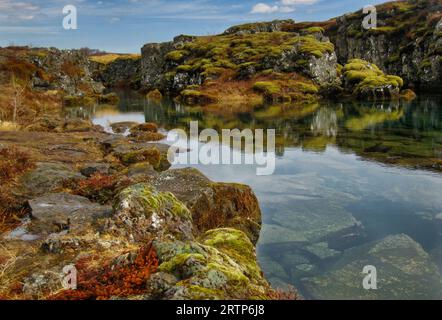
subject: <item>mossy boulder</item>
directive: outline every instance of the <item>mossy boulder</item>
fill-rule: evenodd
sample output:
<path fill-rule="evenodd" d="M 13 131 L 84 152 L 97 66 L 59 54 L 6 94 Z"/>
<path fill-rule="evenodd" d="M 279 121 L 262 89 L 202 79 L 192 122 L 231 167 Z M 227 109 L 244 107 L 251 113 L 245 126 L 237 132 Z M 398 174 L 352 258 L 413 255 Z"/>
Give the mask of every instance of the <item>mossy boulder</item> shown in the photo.
<path fill-rule="evenodd" d="M 403 79 L 397 76 L 384 74 L 376 65 L 360 59 L 353 59 L 346 64 L 342 70 L 346 90 L 350 91 L 355 96 L 361 99 L 381 100 L 394 98 L 399 96 L 401 88 L 403 87 L 404 83 Z"/>
<path fill-rule="evenodd" d="M 129 165 L 141 162 L 148 162 L 154 166 L 154 167 L 159 165 L 161 157 L 160 151 L 154 147 L 150 148 L 143 148 L 132 150 L 128 150 L 125 152 L 117 153 L 117 156 L 121 161 L 124 165 Z"/>
<path fill-rule="evenodd" d="M 195 230 L 198 234 L 202 234 L 208 230 L 221 227 L 231 227 L 241 230 L 246 233 L 253 243 L 256 243 L 259 237 L 261 226 L 261 213 L 258 201 L 250 187 L 238 184 L 216 183 L 211 181 L 196 169 L 188 168 L 169 170 L 162 173 L 151 183 L 160 191 L 166 190 L 172 192 L 179 200 L 183 201 L 192 213 Z"/>
<path fill-rule="evenodd" d="M 270 288 L 267 282 L 263 279 L 261 270 L 256 261 L 256 256 L 254 246 L 243 232 L 233 229 L 217 229 L 206 232 L 198 242 L 194 241 L 185 243 L 177 241 L 171 242 L 154 242 L 160 263 L 159 268 L 160 272 L 172 274 L 177 278 L 177 282 L 164 293 L 162 299 L 185 299 L 189 300 L 210 299 L 267 299 Z"/>
<path fill-rule="evenodd" d="M 181 240 L 186 240 L 193 239 L 192 215 L 185 205 L 176 198 L 173 194 L 165 192 L 160 192 L 148 184 L 141 183 L 128 187 L 119 193 L 114 202 L 114 209 L 115 215 L 113 219 L 115 222 L 117 232 L 120 231 L 124 234 L 134 238 L 138 242 L 142 239 L 161 239 L 165 237 Z"/>

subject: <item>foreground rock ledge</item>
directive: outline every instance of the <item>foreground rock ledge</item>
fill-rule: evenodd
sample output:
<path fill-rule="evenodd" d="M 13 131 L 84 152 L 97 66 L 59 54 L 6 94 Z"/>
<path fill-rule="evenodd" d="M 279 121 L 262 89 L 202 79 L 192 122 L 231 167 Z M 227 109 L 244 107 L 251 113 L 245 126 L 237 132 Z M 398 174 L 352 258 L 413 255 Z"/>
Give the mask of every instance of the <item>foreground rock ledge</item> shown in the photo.
<path fill-rule="evenodd" d="M 0 140 L 5 148 L 11 143 L 32 154 L 36 165 L 18 179 L 13 191 L 19 201 L 23 202 L 29 213 L 17 228 L 0 236 L 0 262 L 3 272 L 0 282 L 0 298 L 5 299 L 270 299 L 275 293 L 263 276 L 256 259 L 255 246 L 261 229 L 261 214 L 256 196 L 250 188 L 243 185 L 212 182 L 195 169 L 166 170 L 168 165 L 160 165 L 165 149 L 162 145 L 133 142 L 124 137 L 92 131 L 79 133 L 26 132 L 6 133 Z M 92 180 L 95 174 L 116 179 L 117 193 L 100 204 L 88 195 L 73 194 L 69 184 Z M 65 290 L 61 284 L 66 274 L 65 266 L 75 266 L 78 277 L 77 290 Z M 157 150 L 155 159 L 133 156 L 129 162 L 126 156 L 141 150 Z M 39 135 L 39 141 L 28 139 L 29 134 Z M 82 147 L 87 140 L 87 148 Z"/>

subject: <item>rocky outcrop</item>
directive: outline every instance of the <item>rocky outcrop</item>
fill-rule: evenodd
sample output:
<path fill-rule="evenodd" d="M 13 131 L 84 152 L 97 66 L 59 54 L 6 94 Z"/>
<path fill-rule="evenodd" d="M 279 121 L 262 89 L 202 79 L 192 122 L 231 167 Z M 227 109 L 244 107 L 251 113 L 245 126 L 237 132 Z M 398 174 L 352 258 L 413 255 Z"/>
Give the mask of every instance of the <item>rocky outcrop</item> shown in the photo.
<path fill-rule="evenodd" d="M 107 64 L 103 64 L 95 62 L 94 79 L 102 83 L 105 87 L 110 88 L 127 88 L 135 90 L 139 90 L 141 87 L 141 58 L 126 58 L 122 57 L 115 60 Z"/>
<path fill-rule="evenodd" d="M 261 228 L 261 213 L 257 199 L 250 187 L 238 184 L 216 183 L 211 181 L 196 169 L 181 169 L 169 170 L 160 174 L 152 183 L 159 190 L 166 190 L 172 193 L 189 208 L 192 213 L 194 225 L 197 232 L 201 234 L 211 229 L 222 227 L 228 227 L 235 228 L 244 232 L 255 245 L 258 240 Z"/>
<path fill-rule="evenodd" d="M 440 14 L 442 7 L 441 1 L 429 0 L 423 1 L 407 1 L 393 2 L 377 6 L 378 18 L 378 28 L 370 30 L 363 29 L 362 22 L 365 16 L 361 11 L 343 16 L 336 19 L 336 24 L 325 33 L 330 37 L 336 48 L 336 52 L 340 63 L 345 64 L 348 60 L 356 58 L 363 59 L 379 66 L 384 72 L 400 76 L 408 83 L 418 88 L 430 90 L 441 88 L 442 78 L 442 18 Z"/>
<path fill-rule="evenodd" d="M 2 269 L 0 280 L 0 298 L 5 299 L 222 299 L 268 299 L 277 296 L 263 276 L 256 258 L 255 245 L 260 231 L 261 215 L 257 199 L 248 186 L 212 182 L 197 171 L 192 169 L 166 171 L 166 155 L 169 145 L 138 142 L 134 138 L 91 130 L 83 132 L 54 132 L 56 127 L 52 131 L 7 133 L 0 135 L 0 144 L 19 146 L 26 152 L 32 151 L 33 160 L 41 160 L 16 177 L 16 183 L 11 188 L 11 196 L 23 212 L 20 223 L 14 224 L 0 235 L 0 265 Z M 156 133 L 158 127 L 153 123 L 140 124 L 126 124 L 121 127 L 133 132 Z M 63 285 L 67 270 L 75 270 L 77 277 L 77 288 L 72 290 Z M 28 141 L 31 134 L 39 141 Z"/>
<path fill-rule="evenodd" d="M 275 101 L 290 101 L 311 100 L 321 92 L 340 85 L 337 75 L 337 60 L 333 46 L 320 30 L 313 33 L 299 33 L 277 32 L 285 22 L 265 24 L 263 28 L 258 25 L 245 38 L 241 32 L 227 32 L 221 35 L 209 37 L 198 37 L 182 36 L 175 38 L 173 42 L 158 44 L 146 44 L 142 50 L 142 65 L 143 85 L 146 91 L 155 89 L 167 94 L 177 95 L 183 103 L 200 105 L 207 104 L 221 103 L 230 96 L 220 94 L 218 87 L 228 87 L 232 95 L 254 100 L 260 96 L 265 100 Z M 274 90 L 255 90 L 253 83 L 269 83 Z M 234 85 L 238 81 L 244 85 Z"/>
<path fill-rule="evenodd" d="M 110 298 L 145 299 L 265 299 L 270 297 L 271 288 L 264 279 L 256 260 L 255 247 L 244 232 L 234 229 L 214 229 L 197 236 L 193 230 L 192 213 L 171 192 L 161 192 L 149 184 L 143 183 L 129 186 L 117 195 L 113 208 L 92 203 L 86 198 L 60 193 L 49 194 L 29 201 L 32 219 L 24 221 L 20 227 L 3 236 L 1 242 L 0 257 L 4 257 L 10 252 L 14 251 L 18 259 L 10 265 L 0 281 L 2 294 L 8 293 L 8 288 L 3 280 L 23 282 L 19 295 L 20 298 L 85 299 Z M 80 275 L 77 290 L 63 290 L 61 283 L 64 267 L 74 265 Z M 132 277 L 140 277 L 135 281 L 123 278 L 116 283 L 110 282 L 126 270 L 131 270 Z M 137 265 L 144 246 L 152 242 L 148 256 L 144 257 L 145 264 Z M 90 287 L 96 279 L 105 279 Z"/>
<path fill-rule="evenodd" d="M 105 87 L 99 82 L 95 81 L 92 77 L 92 69 L 88 54 L 80 50 L 60 50 L 53 48 L 48 49 L 31 49 L 25 58 L 42 71 L 36 73 L 32 78 L 32 83 L 33 87 L 48 90 L 62 90 L 68 95 L 82 95 L 101 94 Z"/>
<path fill-rule="evenodd" d="M 285 31 L 288 25 L 291 25 L 295 23 L 291 18 L 287 20 L 275 20 L 270 22 L 252 23 L 235 26 L 229 28 L 223 33 L 229 35 L 231 34 L 242 35 L 251 34 L 265 32 L 272 32 Z"/>

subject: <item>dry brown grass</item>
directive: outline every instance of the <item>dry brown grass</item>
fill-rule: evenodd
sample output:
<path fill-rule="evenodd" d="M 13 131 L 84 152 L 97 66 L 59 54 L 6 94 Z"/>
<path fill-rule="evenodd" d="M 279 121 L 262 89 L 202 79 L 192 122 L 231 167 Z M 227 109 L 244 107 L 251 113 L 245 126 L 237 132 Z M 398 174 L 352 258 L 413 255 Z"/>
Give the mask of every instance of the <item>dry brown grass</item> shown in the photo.
<path fill-rule="evenodd" d="M 17 125 L 24 124 L 30 125 L 35 118 L 43 115 L 49 113 L 59 112 L 61 109 L 61 98 L 58 94 L 58 92 L 49 91 L 45 92 L 38 92 L 34 91 L 27 87 L 24 92 L 22 102 L 17 111 Z M 12 85 L 8 84 L 0 85 L 0 121 L 9 122 L 13 119 L 13 105 L 14 89 Z"/>
<path fill-rule="evenodd" d="M 21 217 L 23 217 L 26 212 L 22 207 L 22 205 L 15 197 L 12 192 L 13 187 L 15 186 L 19 177 L 28 170 L 34 167 L 34 163 L 30 156 L 25 152 L 22 151 L 15 147 L 9 147 L 0 149 L 0 234 L 16 226 L 19 222 Z"/>
<path fill-rule="evenodd" d="M 263 100 L 262 96 L 255 93 L 252 89 L 255 79 L 241 80 L 235 80 L 234 77 L 235 73 L 231 70 L 227 70 L 215 81 L 211 82 L 207 82 L 198 90 L 201 92 L 209 96 L 217 97 L 217 101 L 216 105 L 230 106 L 231 108 L 236 109 L 242 108 L 246 105 L 251 106 L 256 106 L 262 104 Z"/>

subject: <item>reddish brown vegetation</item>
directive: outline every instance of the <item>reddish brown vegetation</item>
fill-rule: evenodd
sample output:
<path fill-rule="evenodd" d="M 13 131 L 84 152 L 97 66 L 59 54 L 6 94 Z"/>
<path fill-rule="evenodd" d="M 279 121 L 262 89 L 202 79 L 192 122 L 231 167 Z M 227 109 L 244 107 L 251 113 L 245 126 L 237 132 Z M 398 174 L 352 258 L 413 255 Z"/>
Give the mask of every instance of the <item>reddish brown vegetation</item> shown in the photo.
<path fill-rule="evenodd" d="M 98 202 L 103 204 L 107 202 L 113 198 L 116 187 L 117 181 L 115 177 L 113 176 L 104 175 L 100 173 L 96 173 L 87 179 L 79 181 L 74 188 L 73 193 L 79 195 L 86 197 L 93 201 Z"/>
<path fill-rule="evenodd" d="M 14 185 L 18 177 L 28 170 L 32 168 L 34 164 L 29 154 L 14 147 L 10 147 L 6 148 L 0 149 L 0 232 L 4 232 L 14 226 L 18 223 L 19 218 L 23 216 L 25 212 L 12 194 L 11 189 Z"/>
<path fill-rule="evenodd" d="M 125 266 L 113 266 L 110 263 L 107 267 L 98 270 L 89 268 L 87 260 L 81 260 L 76 265 L 78 272 L 78 279 L 77 290 L 67 290 L 48 298 L 52 300 L 106 300 L 114 296 L 121 297 L 126 297 L 145 293 L 146 282 L 153 273 L 157 272 L 158 266 L 158 258 L 151 243 L 139 251 L 133 263 Z"/>
<path fill-rule="evenodd" d="M 295 288 L 291 286 L 286 290 L 280 289 L 273 289 L 268 292 L 268 295 L 269 299 L 274 300 L 301 300 Z"/>

